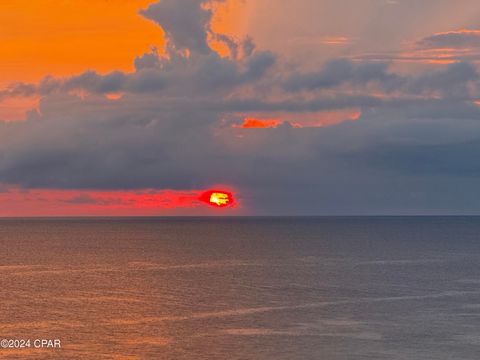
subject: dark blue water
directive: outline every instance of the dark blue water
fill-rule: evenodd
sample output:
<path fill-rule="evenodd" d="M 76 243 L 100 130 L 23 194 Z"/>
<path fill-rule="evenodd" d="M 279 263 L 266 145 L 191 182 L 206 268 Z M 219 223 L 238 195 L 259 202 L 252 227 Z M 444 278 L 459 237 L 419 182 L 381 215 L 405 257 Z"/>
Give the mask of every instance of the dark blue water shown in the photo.
<path fill-rule="evenodd" d="M 0 220 L 0 339 L 61 339 L 62 349 L 0 349 L 1 359 L 346 359 L 479 359 L 480 352 L 480 218 L 470 217 L 398 218 L 280 218 L 200 219 Z"/>

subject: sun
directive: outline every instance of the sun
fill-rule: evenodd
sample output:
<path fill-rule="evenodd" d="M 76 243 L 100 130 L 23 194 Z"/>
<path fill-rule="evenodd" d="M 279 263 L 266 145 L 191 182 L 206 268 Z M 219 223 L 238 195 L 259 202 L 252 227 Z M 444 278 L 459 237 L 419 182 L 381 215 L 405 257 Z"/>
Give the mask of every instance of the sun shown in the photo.
<path fill-rule="evenodd" d="M 201 194 L 199 200 L 206 203 L 211 206 L 219 208 L 225 207 L 233 205 L 234 201 L 233 194 L 227 191 L 215 190 L 209 190 Z"/>
<path fill-rule="evenodd" d="M 212 203 L 218 206 L 223 206 L 228 205 L 228 204 L 230 201 L 229 195 L 225 193 L 219 193 L 215 192 L 210 195 L 210 203 Z"/>

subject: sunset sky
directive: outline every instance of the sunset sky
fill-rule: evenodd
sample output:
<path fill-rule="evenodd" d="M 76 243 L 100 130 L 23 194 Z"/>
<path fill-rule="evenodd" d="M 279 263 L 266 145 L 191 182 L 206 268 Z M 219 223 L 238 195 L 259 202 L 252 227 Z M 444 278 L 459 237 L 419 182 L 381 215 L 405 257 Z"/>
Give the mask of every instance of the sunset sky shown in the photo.
<path fill-rule="evenodd" d="M 480 214 L 480 8 L 475 0 L 167 0 L 8 0 L 0 3 L 0 216 L 289 215 L 447 214 Z M 235 195 L 235 206 L 214 209 L 198 199 L 207 189 L 223 189 Z"/>

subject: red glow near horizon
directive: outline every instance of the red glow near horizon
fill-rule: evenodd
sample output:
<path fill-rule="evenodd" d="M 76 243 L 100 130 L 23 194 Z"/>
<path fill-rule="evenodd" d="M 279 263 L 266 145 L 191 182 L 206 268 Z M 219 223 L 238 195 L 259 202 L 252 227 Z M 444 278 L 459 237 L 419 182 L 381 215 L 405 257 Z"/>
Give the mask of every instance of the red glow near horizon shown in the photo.
<path fill-rule="evenodd" d="M 234 205 L 235 201 L 233 194 L 231 192 L 222 190 L 209 190 L 204 192 L 200 195 L 199 200 L 211 206 L 218 208 L 230 207 L 230 206 Z"/>
<path fill-rule="evenodd" d="M 216 208 L 237 207 L 232 191 L 216 190 L 171 190 L 141 189 L 128 191 L 76 190 L 52 189 L 31 189 L 11 188 L 6 191 L 0 193 L 0 202 L 2 206 L 0 210 L 0 216 L 111 216 L 127 216 L 134 215 L 145 216 L 167 214 L 202 214 L 210 208 Z"/>

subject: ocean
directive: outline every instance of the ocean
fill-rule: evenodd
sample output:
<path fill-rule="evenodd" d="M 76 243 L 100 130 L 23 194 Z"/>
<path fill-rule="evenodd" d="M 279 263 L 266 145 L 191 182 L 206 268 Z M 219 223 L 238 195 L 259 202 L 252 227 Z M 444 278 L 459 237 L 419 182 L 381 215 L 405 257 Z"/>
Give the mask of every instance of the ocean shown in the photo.
<path fill-rule="evenodd" d="M 103 219 L 0 219 L 0 337 L 13 346 L 0 349 L 1 359 L 187 359 L 192 360 L 239 359 L 312 359 L 477 360 L 480 356 L 480 217 L 346 217 L 286 218 L 127 218 Z M 36 340 L 59 340 L 62 347 L 34 346 Z M 18 349 L 22 340 L 31 344 Z"/>

